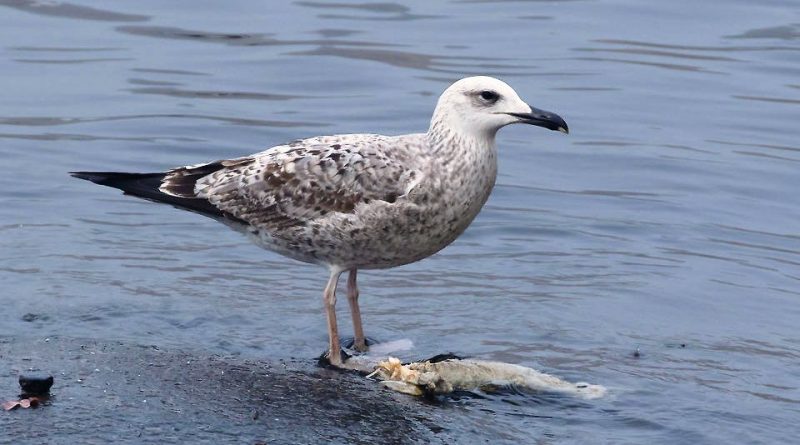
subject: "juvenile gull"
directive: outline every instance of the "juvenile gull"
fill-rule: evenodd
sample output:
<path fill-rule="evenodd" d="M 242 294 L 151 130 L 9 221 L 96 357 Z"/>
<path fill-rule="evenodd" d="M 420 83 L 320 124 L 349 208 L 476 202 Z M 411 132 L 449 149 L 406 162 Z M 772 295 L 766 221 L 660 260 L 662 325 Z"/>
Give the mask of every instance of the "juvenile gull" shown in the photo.
<path fill-rule="evenodd" d="M 388 268 L 414 262 L 436 253 L 456 239 L 474 219 L 490 195 L 497 175 L 496 131 L 509 124 L 524 123 L 568 133 L 567 123 L 558 115 L 527 105 L 509 85 L 497 79 L 482 76 L 460 79 L 444 91 L 438 101 L 427 133 L 387 136 L 372 134 L 350 134 L 314 137 L 276 146 L 249 156 L 177 168 L 160 173 L 73 172 L 73 176 L 122 190 L 128 194 L 205 214 L 249 235 L 256 244 L 294 259 L 325 266 L 331 273 L 323 294 L 328 326 L 330 364 L 340 367 L 342 359 L 335 314 L 336 288 L 341 273 L 348 271 L 347 295 L 354 326 L 354 350 L 367 350 L 358 303 L 357 270 Z"/>

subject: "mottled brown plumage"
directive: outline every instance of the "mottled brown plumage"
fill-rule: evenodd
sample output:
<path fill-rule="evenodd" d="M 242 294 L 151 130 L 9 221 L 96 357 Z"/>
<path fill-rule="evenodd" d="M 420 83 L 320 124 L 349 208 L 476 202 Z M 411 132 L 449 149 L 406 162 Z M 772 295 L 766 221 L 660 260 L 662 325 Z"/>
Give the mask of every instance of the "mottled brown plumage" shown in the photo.
<path fill-rule="evenodd" d="M 331 275 L 324 294 L 330 339 L 330 359 L 333 364 L 341 364 L 334 306 L 336 284 L 342 271 L 349 271 L 348 292 L 356 334 L 355 349 L 366 349 L 357 301 L 356 270 L 392 267 L 416 261 L 431 255 L 448 245 L 462 233 L 479 212 L 491 192 L 497 173 L 496 131 L 511 123 L 528 123 L 566 132 L 566 123 L 556 115 L 529 107 L 506 83 L 487 77 L 472 77 L 456 82 L 443 93 L 438 102 L 427 133 L 393 136 L 370 134 L 350 134 L 309 138 L 282 145 L 245 157 L 177 168 L 160 175 L 77 173 L 79 177 L 123 189 L 129 193 L 215 216 L 245 232 L 261 246 L 299 260 L 323 265 L 329 268 Z M 154 178 L 160 178 L 157 191 L 150 187 Z"/>

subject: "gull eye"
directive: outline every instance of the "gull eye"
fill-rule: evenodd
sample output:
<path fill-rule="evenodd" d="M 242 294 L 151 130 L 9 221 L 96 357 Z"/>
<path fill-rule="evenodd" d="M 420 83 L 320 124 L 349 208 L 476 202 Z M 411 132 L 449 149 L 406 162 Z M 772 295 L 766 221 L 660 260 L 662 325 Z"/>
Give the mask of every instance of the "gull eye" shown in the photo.
<path fill-rule="evenodd" d="M 481 99 L 487 102 L 494 102 L 498 100 L 499 96 L 496 92 L 488 90 L 480 91 L 480 95 Z"/>

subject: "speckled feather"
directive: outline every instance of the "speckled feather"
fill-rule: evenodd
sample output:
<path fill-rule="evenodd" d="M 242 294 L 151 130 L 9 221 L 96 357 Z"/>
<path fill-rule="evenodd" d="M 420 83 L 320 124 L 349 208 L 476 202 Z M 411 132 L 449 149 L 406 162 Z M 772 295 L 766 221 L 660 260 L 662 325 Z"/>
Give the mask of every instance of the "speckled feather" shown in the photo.
<path fill-rule="evenodd" d="M 195 186 L 195 196 L 206 198 L 221 209 L 255 225 L 279 228 L 301 225 L 310 220 L 318 220 L 332 212 L 354 213 L 358 205 L 369 205 L 374 199 L 394 204 L 398 197 L 407 193 L 407 186 L 420 176 L 420 171 L 415 168 L 413 154 L 394 149 L 387 138 L 377 135 L 345 135 L 312 138 L 273 148 L 244 159 L 234 161 L 232 165 L 198 180 Z"/>
<path fill-rule="evenodd" d="M 324 264 L 342 269 L 390 267 L 418 260 L 443 248 L 465 229 L 480 207 L 470 212 L 473 203 L 482 205 L 494 180 L 493 169 L 484 173 L 481 187 L 471 187 L 464 181 L 450 181 L 442 167 L 450 156 L 438 156 L 428 143 L 428 134 L 420 134 L 391 137 L 368 134 L 351 134 L 310 138 L 275 147 L 247 157 L 175 169 L 163 179 L 162 191 L 185 197 L 204 198 L 221 210 L 241 222 L 240 227 L 262 246 L 302 261 Z M 452 185 L 465 186 L 461 196 L 454 196 Z M 456 161 L 449 159 L 453 166 L 464 163 L 471 155 Z M 183 185 L 187 182 L 194 184 L 189 194 Z M 217 170 L 198 177 L 210 168 Z"/>
<path fill-rule="evenodd" d="M 326 265 L 336 270 L 359 268 L 386 268 L 413 262 L 433 254 L 449 244 L 465 230 L 487 200 L 496 179 L 497 155 L 494 137 L 499 127 L 520 121 L 514 114 L 532 110 L 506 84 L 491 78 L 469 78 L 455 83 L 440 97 L 427 133 L 393 136 L 354 134 L 315 137 L 277 146 L 250 156 L 171 170 L 163 179 L 160 190 L 175 197 L 205 199 L 229 217 L 230 224 L 247 233 L 261 246 L 299 260 Z M 505 99 L 488 102 L 479 97 L 483 88 L 493 88 Z"/>
<path fill-rule="evenodd" d="M 511 87 L 497 79 L 479 76 L 459 80 L 446 89 L 439 98 L 427 133 L 396 136 L 353 134 L 315 137 L 280 145 L 250 156 L 177 168 L 164 173 L 72 172 L 73 176 L 122 190 L 127 194 L 196 212 L 219 220 L 248 235 L 260 246 L 299 260 L 328 266 L 330 274 L 323 294 L 329 337 L 327 358 L 333 367 L 343 364 L 336 317 L 336 288 L 341 273 L 348 271 L 347 296 L 353 323 L 354 349 L 363 353 L 367 348 L 358 302 L 357 270 L 394 267 L 416 261 L 432 255 L 455 240 L 475 218 L 490 195 L 497 176 L 496 131 L 513 123 L 526 123 L 567 133 L 567 123 L 557 115 L 525 104 Z"/>

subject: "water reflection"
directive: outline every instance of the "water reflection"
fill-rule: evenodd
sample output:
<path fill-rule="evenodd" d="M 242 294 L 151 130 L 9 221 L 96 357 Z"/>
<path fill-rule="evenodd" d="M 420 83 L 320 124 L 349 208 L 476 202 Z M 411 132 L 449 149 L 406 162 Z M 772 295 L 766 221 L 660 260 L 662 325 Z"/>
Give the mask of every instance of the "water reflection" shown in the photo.
<path fill-rule="evenodd" d="M 734 46 L 724 45 L 716 46 L 694 45 L 682 45 L 666 43 L 653 42 L 618 39 L 598 39 L 593 41 L 599 43 L 604 43 L 614 45 L 626 45 L 642 47 L 657 48 L 679 50 L 709 52 L 739 52 L 762 51 L 793 51 L 800 50 L 799 48 L 788 46 Z"/>
<path fill-rule="evenodd" d="M 147 73 L 162 74 L 177 75 L 188 76 L 208 76 L 211 74 L 200 72 L 183 70 L 169 69 L 140 68 L 133 68 L 132 71 L 137 72 Z"/>
<path fill-rule="evenodd" d="M 78 5 L 60 1 L 22 0 L 0 0 L 0 6 L 8 7 L 31 13 L 40 15 L 82 20 L 106 21 L 115 22 L 137 22 L 146 21 L 151 18 L 145 15 L 119 13 L 108 10 Z"/>
<path fill-rule="evenodd" d="M 280 39 L 271 34 L 234 34 L 199 31 L 191 31 L 179 28 L 151 26 L 131 26 L 116 27 L 121 32 L 136 35 L 160 38 L 202 41 L 229 45 L 244 46 L 318 46 L 314 49 L 293 51 L 287 54 L 295 56 L 331 56 L 357 60 L 367 60 L 387 64 L 391 66 L 424 70 L 434 72 L 463 73 L 464 71 L 497 75 L 517 76 L 531 71 L 534 67 L 517 63 L 499 63 L 507 59 L 495 57 L 482 57 L 429 54 L 393 49 L 399 45 L 395 43 L 381 43 L 373 41 L 347 40 L 329 38 L 324 40 L 312 39 Z M 317 33 L 330 36 L 331 30 L 322 30 Z M 333 32 L 336 36 L 345 36 L 349 33 Z"/>
<path fill-rule="evenodd" d="M 15 62 L 39 64 L 86 64 L 102 62 L 116 62 L 136 60 L 132 58 L 114 58 L 109 57 L 105 58 L 92 58 L 70 59 L 35 59 L 17 58 L 13 59 Z"/>
<path fill-rule="evenodd" d="M 229 117 L 198 114 L 181 113 L 179 114 L 156 114 L 124 115 L 89 118 L 47 117 L 0 117 L 0 125 L 19 126 L 56 126 L 89 123 L 121 121 L 140 120 L 176 119 L 203 120 L 240 125 L 262 127 L 273 127 L 288 128 L 301 126 L 322 127 L 328 125 L 323 123 L 307 122 L 277 121 L 258 119 Z M 173 140 L 188 142 L 196 141 L 199 139 L 188 137 L 180 137 Z"/>
<path fill-rule="evenodd" d="M 725 74 L 722 72 L 708 69 L 695 65 L 669 63 L 655 62 L 639 60 L 625 59 L 602 57 L 576 57 L 577 60 L 587 61 L 606 62 L 625 64 L 637 65 L 682 71 L 700 72 L 712 74 Z"/>
<path fill-rule="evenodd" d="M 800 24 L 792 24 L 789 25 L 752 29 L 741 34 L 729 36 L 729 38 L 771 39 L 792 40 L 800 39 Z"/>
<path fill-rule="evenodd" d="M 682 59 L 693 60 L 722 61 L 737 61 L 737 59 L 721 56 L 713 56 L 683 53 L 672 51 L 667 51 L 650 49 L 632 48 L 618 49 L 620 48 L 575 48 L 574 51 L 608 53 L 618 53 L 640 55 Z"/>
<path fill-rule="evenodd" d="M 374 3 L 335 3 L 308 1 L 296 1 L 295 4 L 298 5 L 323 10 L 337 10 L 354 11 L 366 13 L 365 15 L 347 14 L 344 13 L 336 14 L 327 13 L 319 14 L 319 18 L 332 19 L 363 20 L 376 21 L 387 20 L 408 21 L 437 18 L 442 17 L 435 15 L 425 15 L 412 13 L 410 7 L 397 3 L 380 2 Z"/>
<path fill-rule="evenodd" d="M 327 39 L 276 39 L 273 34 L 260 34 L 218 33 L 206 31 L 189 30 L 172 27 L 127 25 L 115 28 L 122 33 L 140 36 L 168 39 L 199 41 L 237 46 L 288 46 L 332 44 L 354 46 L 397 46 L 388 44 L 379 44 L 366 41 Z"/>
<path fill-rule="evenodd" d="M 383 63 L 392 66 L 438 72 L 460 73 L 465 69 L 475 70 L 481 68 L 473 63 L 476 59 L 471 57 L 441 56 L 385 49 L 349 48 L 325 45 L 313 50 L 292 52 L 291 55 L 302 56 L 332 56 L 358 60 L 365 60 Z M 495 64 L 490 66 L 483 65 L 491 71 L 500 68 L 516 70 L 524 67 L 500 64 Z M 489 59 L 483 58 L 479 60 L 502 60 L 500 59 Z"/>
<path fill-rule="evenodd" d="M 789 104 L 795 105 L 800 104 L 800 99 L 792 99 L 780 97 L 767 97 L 759 96 L 737 95 L 732 95 L 733 98 L 752 101 L 770 102 L 774 103 Z"/>
<path fill-rule="evenodd" d="M 136 94 L 152 94 L 183 98 L 216 99 L 234 99 L 282 101 L 301 98 L 304 96 L 256 92 L 228 91 L 204 91 L 190 90 L 168 87 L 147 87 L 131 88 L 127 90 Z"/>

